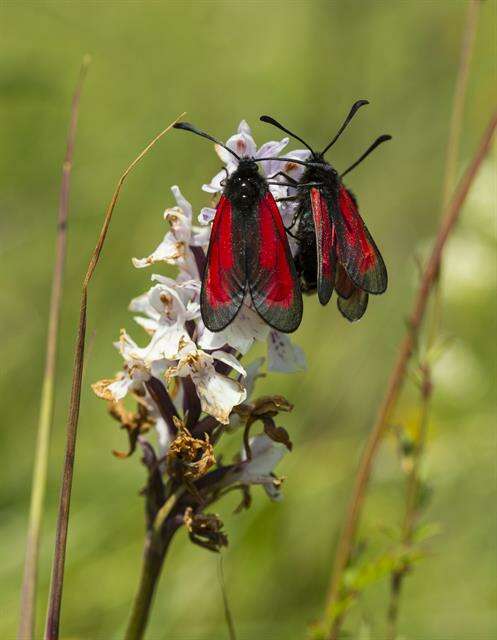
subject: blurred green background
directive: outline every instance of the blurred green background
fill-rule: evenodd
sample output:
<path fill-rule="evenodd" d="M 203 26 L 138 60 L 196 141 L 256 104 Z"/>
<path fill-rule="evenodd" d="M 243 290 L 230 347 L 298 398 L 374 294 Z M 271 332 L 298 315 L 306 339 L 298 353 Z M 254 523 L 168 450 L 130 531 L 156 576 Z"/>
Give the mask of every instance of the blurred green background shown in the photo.
<path fill-rule="evenodd" d="M 417 281 L 416 256 L 425 255 L 438 223 L 446 142 L 466 1 L 212 2 L 4 2 L 0 4 L 1 188 L 1 385 L 2 409 L 1 454 L 0 638 L 15 638 L 50 289 L 59 183 L 71 97 L 82 56 L 90 52 L 93 58 L 82 99 L 72 182 L 69 247 L 61 333 L 56 409 L 41 563 L 39 623 L 44 619 L 81 282 L 106 206 L 120 173 L 146 142 L 182 111 L 201 127 L 226 139 L 246 117 L 259 144 L 274 134 L 257 120 L 261 112 L 275 115 L 318 146 L 330 137 L 354 100 L 367 97 L 371 102 L 333 151 L 331 160 L 343 169 L 381 132 L 395 137 L 350 177 L 349 183 L 360 199 L 361 209 L 389 267 L 390 285 L 385 297 L 373 299 L 362 323 L 346 324 L 332 304 L 325 308 L 307 299 L 304 321 L 294 338 L 307 353 L 308 371 L 299 375 L 270 375 L 259 384 L 258 393 L 282 393 L 295 403 L 295 411 L 279 421 L 289 429 L 296 447 L 277 469 L 286 477 L 284 502 L 274 505 L 257 489 L 251 511 L 232 516 L 235 497 L 219 506 L 231 543 L 224 556 L 227 590 L 240 640 L 303 638 L 308 624 L 320 616 L 334 550 L 359 455 L 384 390 Z M 496 286 L 495 161 L 488 158 L 448 249 L 443 285 L 443 354 L 435 369 L 435 391 L 425 472 L 434 493 L 425 520 L 439 523 L 442 531 L 431 543 L 432 554 L 406 580 L 399 624 L 403 639 L 486 640 L 496 636 L 496 471 L 495 460 Z M 137 581 L 143 537 L 142 499 L 137 495 L 145 476 L 137 455 L 125 461 L 114 458 L 110 450 L 124 447 L 124 436 L 89 389 L 90 382 L 112 375 L 121 365 L 112 343 L 124 326 L 142 343 L 144 339 L 126 308 L 130 299 L 148 288 L 150 273 L 132 268 L 130 257 L 148 255 L 165 233 L 162 210 L 173 203 L 169 185 L 179 184 L 197 210 L 209 203 L 200 187 L 220 166 L 207 143 L 173 132 L 152 151 L 126 184 L 90 294 L 89 333 L 91 343 L 85 373 L 62 619 L 63 639 L 120 639 Z M 180 530 L 167 561 L 150 624 L 148 639 L 214 640 L 227 637 L 217 573 L 218 557 L 190 544 Z M 462 137 L 460 171 L 466 165 L 496 101 L 496 2 L 483 2 L 469 85 Z M 388 440 L 379 457 L 361 531 L 379 550 L 389 544 L 381 529 L 401 522 L 404 480 L 393 441 Z M 370 626 L 372 638 L 383 638 L 388 584 L 384 579 L 365 593 L 346 626 L 356 636 L 361 620 Z M 417 391 L 412 386 L 403 397 L 396 419 L 399 424 L 414 423 L 418 409 Z"/>

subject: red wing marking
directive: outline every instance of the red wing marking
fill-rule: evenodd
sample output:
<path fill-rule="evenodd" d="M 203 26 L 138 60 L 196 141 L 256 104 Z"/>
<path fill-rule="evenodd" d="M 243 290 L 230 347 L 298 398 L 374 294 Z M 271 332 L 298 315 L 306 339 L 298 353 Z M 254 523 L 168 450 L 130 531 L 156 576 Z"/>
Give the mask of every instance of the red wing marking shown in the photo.
<path fill-rule="evenodd" d="M 212 228 L 206 267 L 203 276 L 201 296 L 201 310 L 204 323 L 211 331 L 219 331 L 227 326 L 236 315 L 243 301 L 245 290 L 245 279 L 244 262 L 245 250 L 243 233 L 235 218 L 231 204 L 228 198 L 222 196 L 218 204 Z"/>
<path fill-rule="evenodd" d="M 339 212 L 336 218 L 338 256 L 340 262 L 355 285 L 370 293 L 377 294 L 383 293 L 387 286 L 387 272 L 381 255 L 374 242 L 357 209 L 357 205 L 353 197 L 342 184 L 339 190 L 338 204 Z"/>
<path fill-rule="evenodd" d="M 249 285 L 254 306 L 263 319 L 274 328 L 284 332 L 294 331 L 300 323 L 302 315 L 302 299 L 295 267 L 280 214 L 273 196 L 268 191 L 259 203 L 257 221 L 259 230 L 247 228 L 247 269 Z"/>
<path fill-rule="evenodd" d="M 334 225 L 332 223 L 327 203 L 320 191 L 316 188 L 312 188 L 310 194 L 314 225 L 316 237 L 317 263 L 317 285 L 318 297 L 322 305 L 327 304 L 333 292 L 335 276 L 335 269 L 334 250 L 336 242 L 336 234 Z"/>

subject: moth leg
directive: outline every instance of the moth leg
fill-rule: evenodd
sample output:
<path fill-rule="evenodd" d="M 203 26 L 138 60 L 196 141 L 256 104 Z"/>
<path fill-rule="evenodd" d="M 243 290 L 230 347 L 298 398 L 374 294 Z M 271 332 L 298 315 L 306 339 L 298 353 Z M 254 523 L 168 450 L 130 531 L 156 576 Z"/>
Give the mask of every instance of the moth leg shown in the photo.
<path fill-rule="evenodd" d="M 282 202 L 293 201 L 297 199 L 299 197 L 295 195 L 296 196 L 291 196 L 276 198 L 275 201 L 278 202 Z"/>
<path fill-rule="evenodd" d="M 306 183 L 301 183 L 297 186 L 302 187 L 319 187 L 323 186 L 323 183 L 315 182 L 310 182 Z"/>
<path fill-rule="evenodd" d="M 273 186 L 280 186 L 296 188 L 296 186 L 295 184 L 279 182 L 274 182 L 268 181 L 268 183 L 266 184 Z"/>
<path fill-rule="evenodd" d="M 288 235 L 293 238 L 293 239 L 298 241 L 299 239 L 296 235 L 292 233 L 289 229 L 291 229 L 291 227 L 286 228 L 285 226 L 285 230 L 287 234 Z"/>
<path fill-rule="evenodd" d="M 275 174 L 269 177 L 269 179 L 273 179 L 279 176 L 281 176 L 285 178 L 292 186 L 298 186 L 298 181 L 293 178 L 284 172 L 280 171 Z"/>
<path fill-rule="evenodd" d="M 224 188 L 226 185 L 226 180 L 228 179 L 229 175 L 228 171 L 227 171 L 226 167 L 223 167 L 222 170 L 224 170 L 227 176 L 220 181 L 220 185 Z"/>

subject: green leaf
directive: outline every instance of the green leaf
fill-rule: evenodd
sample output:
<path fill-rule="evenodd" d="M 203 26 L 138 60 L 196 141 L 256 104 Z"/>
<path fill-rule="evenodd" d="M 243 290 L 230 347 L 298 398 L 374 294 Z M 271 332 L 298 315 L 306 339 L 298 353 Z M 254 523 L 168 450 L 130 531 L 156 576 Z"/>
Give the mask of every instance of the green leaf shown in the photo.
<path fill-rule="evenodd" d="M 420 543 L 433 537 L 437 535 L 441 534 L 442 530 L 440 523 L 436 522 L 430 522 L 419 526 L 414 530 L 413 535 L 413 542 Z"/>

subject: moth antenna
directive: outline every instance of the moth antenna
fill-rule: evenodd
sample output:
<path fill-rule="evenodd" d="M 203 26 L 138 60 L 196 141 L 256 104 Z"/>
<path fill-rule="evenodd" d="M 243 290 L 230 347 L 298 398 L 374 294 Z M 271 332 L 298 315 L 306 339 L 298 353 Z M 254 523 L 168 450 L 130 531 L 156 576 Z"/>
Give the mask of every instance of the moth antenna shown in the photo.
<path fill-rule="evenodd" d="M 240 156 L 231 149 L 225 145 L 222 141 L 199 129 L 193 125 L 187 122 L 178 122 L 173 125 L 174 128 L 185 130 L 205 138 L 219 145 L 229 152 L 239 160 L 241 160 Z"/>
<path fill-rule="evenodd" d="M 306 167 L 322 167 L 324 164 L 317 162 L 311 162 L 300 160 L 295 158 L 283 157 L 267 157 L 263 158 L 255 158 L 251 159 L 255 162 L 267 161 L 271 160 L 272 161 L 280 161 L 293 163 L 302 165 Z"/>
<path fill-rule="evenodd" d="M 260 121 L 270 124 L 276 127 L 289 135 L 303 144 L 310 150 L 313 155 L 314 153 L 313 149 L 300 137 L 282 125 L 272 117 L 266 115 L 260 116 Z"/>
<path fill-rule="evenodd" d="M 392 136 L 386 134 L 377 138 L 370 146 L 360 157 L 357 161 L 352 164 L 347 170 L 342 173 L 340 177 L 342 178 L 356 167 L 375 149 L 381 144 L 387 141 L 392 139 Z"/>
<path fill-rule="evenodd" d="M 353 104 L 348 115 L 340 128 L 337 133 L 331 141 L 320 154 L 324 156 L 325 154 L 338 139 L 346 128 L 354 116 L 357 111 L 363 106 L 369 104 L 369 100 L 359 100 Z"/>

